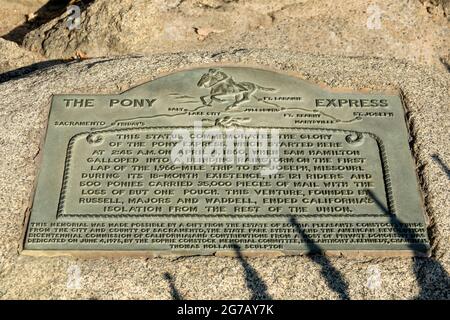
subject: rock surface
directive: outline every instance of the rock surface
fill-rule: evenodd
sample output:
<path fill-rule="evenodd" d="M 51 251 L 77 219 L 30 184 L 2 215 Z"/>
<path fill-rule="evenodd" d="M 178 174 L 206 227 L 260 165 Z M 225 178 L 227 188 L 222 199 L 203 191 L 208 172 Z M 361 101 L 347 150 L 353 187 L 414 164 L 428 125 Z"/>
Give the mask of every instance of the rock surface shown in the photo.
<path fill-rule="evenodd" d="M 62 15 L 28 34 L 24 41 L 24 46 L 33 51 L 39 52 L 49 58 L 72 57 L 79 50 L 91 57 L 137 53 L 156 53 L 186 51 L 202 49 L 215 50 L 225 50 L 229 48 L 267 48 L 291 50 L 317 54 L 332 54 L 350 56 L 372 56 L 404 59 L 420 63 L 442 66 L 440 60 L 444 59 L 448 63 L 450 52 L 450 20 L 448 16 L 449 0 L 420 0 L 410 1 L 382 0 L 372 3 L 362 0 L 352 0 L 337 4 L 335 0 L 282 0 L 278 1 L 214 0 L 144 0 L 97 0 L 82 12 L 80 28 L 70 31 L 67 27 L 67 15 Z"/>
<path fill-rule="evenodd" d="M 45 59 L 46 58 L 37 53 L 29 51 L 20 47 L 14 42 L 10 41 L 0 38 L 0 53 L 1 51 L 0 60 L 0 74 L 5 72 L 36 63 Z"/>
<path fill-rule="evenodd" d="M 450 198 L 448 194 L 450 154 L 448 146 L 450 131 L 450 74 L 393 60 L 308 55 L 278 50 L 257 50 L 238 49 L 231 51 L 169 54 L 146 56 L 132 56 L 74 61 L 43 70 L 0 84 L 0 213 L 0 298 L 10 298 L 163 299 L 179 296 L 189 299 L 239 299 L 269 297 L 276 299 L 337 299 L 342 298 L 371 299 L 450 298 Z M 116 93 L 169 72 L 206 63 L 213 64 L 226 63 L 260 65 L 277 70 L 302 74 L 309 81 L 320 82 L 332 87 L 382 89 L 397 88 L 403 93 L 407 107 L 407 117 L 413 139 L 412 144 L 425 204 L 433 250 L 431 258 L 390 258 L 299 256 L 272 258 L 185 257 L 181 258 L 138 258 L 126 257 L 85 259 L 66 257 L 45 258 L 19 255 L 19 251 L 25 218 L 26 204 L 30 196 L 39 164 L 35 159 L 39 151 L 39 142 L 44 136 L 51 95 L 63 93 Z"/>

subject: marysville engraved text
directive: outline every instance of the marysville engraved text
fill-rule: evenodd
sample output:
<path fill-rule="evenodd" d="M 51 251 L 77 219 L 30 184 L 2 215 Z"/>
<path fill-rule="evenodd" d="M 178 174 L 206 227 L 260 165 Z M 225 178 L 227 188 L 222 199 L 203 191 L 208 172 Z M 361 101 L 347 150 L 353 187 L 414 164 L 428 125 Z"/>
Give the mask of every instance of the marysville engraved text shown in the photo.
<path fill-rule="evenodd" d="M 326 89 L 296 77 L 268 70 L 243 67 L 220 66 L 186 70 L 161 77 L 117 95 L 53 95 L 40 169 L 30 212 L 24 246 L 24 253 L 48 251 L 137 251 L 208 254 L 220 251 L 230 251 L 237 246 L 247 251 L 295 253 L 324 250 L 349 251 L 398 251 L 426 253 L 429 248 L 423 211 L 413 160 L 408 143 L 409 137 L 400 95 L 389 93 L 364 93 Z"/>

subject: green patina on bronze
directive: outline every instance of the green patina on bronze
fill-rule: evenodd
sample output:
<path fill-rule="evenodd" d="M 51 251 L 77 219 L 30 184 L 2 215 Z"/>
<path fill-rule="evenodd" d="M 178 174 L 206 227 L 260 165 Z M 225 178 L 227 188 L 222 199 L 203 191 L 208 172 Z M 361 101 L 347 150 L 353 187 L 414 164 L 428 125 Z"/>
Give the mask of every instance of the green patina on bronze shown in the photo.
<path fill-rule="evenodd" d="M 220 251 L 232 251 L 238 244 L 243 251 L 300 253 L 307 251 L 391 251 L 427 253 L 429 247 L 423 210 L 412 157 L 408 144 L 409 137 L 401 99 L 398 95 L 332 91 L 295 77 L 272 71 L 242 67 L 218 66 L 176 72 L 141 85 L 119 95 L 53 95 L 41 165 L 24 244 L 25 252 L 55 251 L 128 251 L 187 254 L 208 254 Z M 171 162 L 170 155 L 174 142 L 171 135 L 176 130 L 183 130 L 194 136 L 194 124 L 205 129 L 216 129 L 224 134 L 230 130 L 277 130 L 280 144 L 277 172 L 268 176 L 261 174 L 263 165 L 231 163 L 205 164 L 179 164 Z"/>

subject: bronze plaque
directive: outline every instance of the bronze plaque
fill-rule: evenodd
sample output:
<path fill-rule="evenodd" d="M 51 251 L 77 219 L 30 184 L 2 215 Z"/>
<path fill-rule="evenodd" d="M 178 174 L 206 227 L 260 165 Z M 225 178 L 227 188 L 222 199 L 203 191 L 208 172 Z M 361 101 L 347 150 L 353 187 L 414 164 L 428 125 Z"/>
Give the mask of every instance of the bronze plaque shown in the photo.
<path fill-rule="evenodd" d="M 24 253 L 116 251 L 145 253 L 204 254 L 233 251 L 238 245 L 244 251 L 292 254 L 318 251 L 427 253 L 429 247 L 421 199 L 412 156 L 408 144 L 409 138 L 401 96 L 390 93 L 366 93 L 329 90 L 295 77 L 272 71 L 243 67 L 220 66 L 181 71 L 156 79 L 118 95 L 53 95 L 41 164 L 24 243 Z"/>

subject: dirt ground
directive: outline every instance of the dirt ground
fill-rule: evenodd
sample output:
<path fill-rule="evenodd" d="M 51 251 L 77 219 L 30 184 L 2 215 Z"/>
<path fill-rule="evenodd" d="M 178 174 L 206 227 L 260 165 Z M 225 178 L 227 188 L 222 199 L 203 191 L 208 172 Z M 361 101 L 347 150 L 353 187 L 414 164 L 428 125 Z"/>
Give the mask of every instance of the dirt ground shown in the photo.
<path fill-rule="evenodd" d="M 27 18 L 27 14 L 29 16 L 36 11 L 48 1 L 44 0 L 19 0 L 15 1 L 7 0 L 0 0 L 0 22 L 1 20 L 0 29 L 0 33 L 2 36 L 5 35 L 14 28 L 21 25 L 26 22 Z"/>

